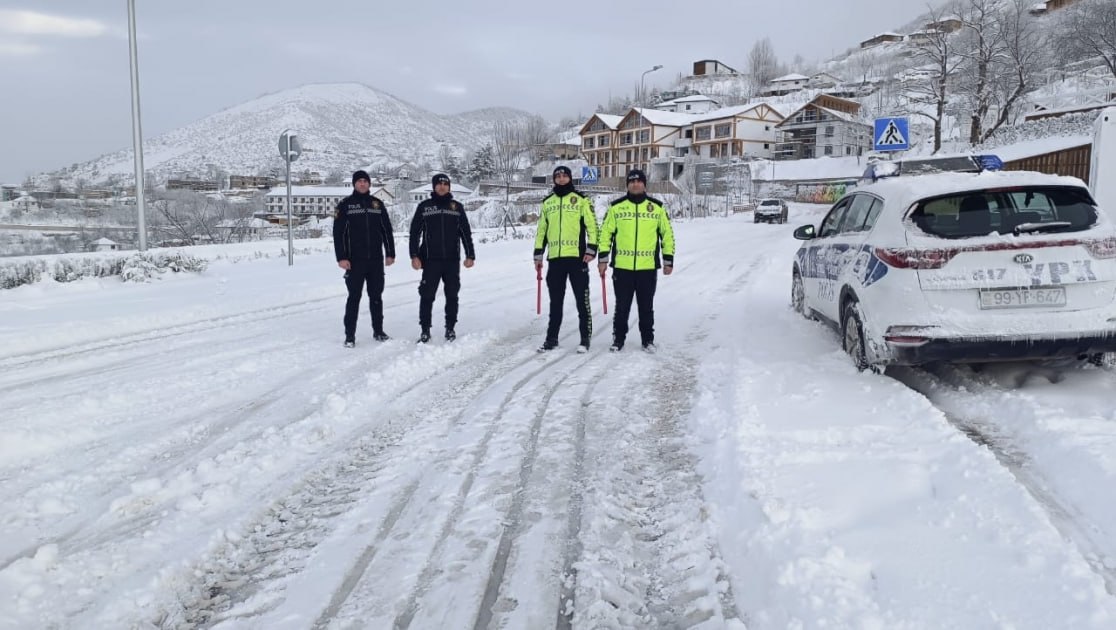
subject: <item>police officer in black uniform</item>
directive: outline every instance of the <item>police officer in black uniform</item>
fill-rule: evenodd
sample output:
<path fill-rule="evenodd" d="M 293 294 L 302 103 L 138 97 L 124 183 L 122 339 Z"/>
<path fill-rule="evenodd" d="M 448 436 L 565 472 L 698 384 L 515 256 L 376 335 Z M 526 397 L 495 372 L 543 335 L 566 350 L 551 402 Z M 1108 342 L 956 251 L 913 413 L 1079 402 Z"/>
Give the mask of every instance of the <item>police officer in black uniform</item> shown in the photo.
<path fill-rule="evenodd" d="M 419 286 L 420 302 L 420 343 L 429 342 L 432 314 L 432 308 L 439 282 L 443 283 L 445 300 L 445 339 L 450 342 L 456 339 L 455 329 L 458 313 L 458 294 L 460 287 L 460 262 L 462 246 L 465 254 L 464 267 L 471 268 L 475 261 L 475 252 L 468 218 L 462 205 L 452 197 L 450 177 L 440 173 L 432 178 L 433 191 L 430 198 L 419 203 L 411 223 L 409 249 L 413 269 L 422 270 L 422 279 Z"/>
<path fill-rule="evenodd" d="M 385 281 L 385 267 L 394 264 L 395 249 L 392 225 L 385 204 L 370 194 L 370 178 L 366 171 L 358 170 L 352 176 L 354 192 L 339 203 L 336 209 L 333 233 L 336 259 L 340 268 L 344 269 L 348 296 L 344 318 L 345 347 L 355 346 L 355 333 L 362 291 L 367 284 L 373 328 L 373 339 L 385 342 L 390 337 L 384 332 L 382 295 Z"/>

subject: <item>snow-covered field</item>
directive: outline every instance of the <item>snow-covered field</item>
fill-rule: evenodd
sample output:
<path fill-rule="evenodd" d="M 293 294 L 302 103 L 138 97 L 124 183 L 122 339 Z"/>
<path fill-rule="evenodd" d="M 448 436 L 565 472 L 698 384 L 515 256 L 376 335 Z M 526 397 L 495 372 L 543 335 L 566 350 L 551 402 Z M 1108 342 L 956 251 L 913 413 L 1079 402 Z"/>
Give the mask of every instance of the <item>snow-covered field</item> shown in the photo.
<path fill-rule="evenodd" d="M 1116 373 L 1098 367 L 1005 365 L 977 373 L 968 368 L 857 373 L 829 329 L 798 317 L 787 307 L 794 226 L 818 218 L 820 207 L 795 205 L 788 225 L 754 225 L 749 215 L 676 223 L 678 268 L 658 283 L 658 354 L 607 353 L 611 316 L 601 313 L 600 282 L 594 282 L 595 328 L 592 351 L 576 355 L 576 314 L 568 302 L 560 351 L 538 355 L 546 318 L 535 314 L 535 276 L 526 239 L 479 243 L 477 267 L 464 271 L 458 342 L 417 345 L 417 274 L 403 261 L 387 270 L 385 344 L 374 343 L 365 313 L 355 350 L 342 349 L 343 284 L 326 241 L 302 242 L 293 268 L 277 253 L 286 243 L 238 244 L 200 275 L 172 275 L 143 286 L 107 279 L 23 286 L 0 295 L 0 628 L 680 628 L 1035 629 L 1116 627 Z"/>

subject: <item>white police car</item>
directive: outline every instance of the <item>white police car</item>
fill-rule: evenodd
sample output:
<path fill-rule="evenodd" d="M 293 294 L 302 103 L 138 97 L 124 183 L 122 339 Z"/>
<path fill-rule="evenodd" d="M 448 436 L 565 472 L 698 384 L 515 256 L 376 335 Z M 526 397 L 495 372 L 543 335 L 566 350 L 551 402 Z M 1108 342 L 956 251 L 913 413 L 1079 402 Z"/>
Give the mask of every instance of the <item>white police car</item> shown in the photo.
<path fill-rule="evenodd" d="M 1088 190 L 1079 179 L 1021 172 L 985 172 L 976 174 L 951 173 L 889 178 L 856 188 L 833 206 L 818 227 L 802 226 L 794 234 L 804 242 L 797 253 L 792 272 L 792 305 L 799 313 L 831 322 L 839 331 L 845 348 L 860 369 L 934 362 L 980 362 L 1061 357 L 1095 357 L 1116 350 L 1116 228 L 1096 206 Z"/>

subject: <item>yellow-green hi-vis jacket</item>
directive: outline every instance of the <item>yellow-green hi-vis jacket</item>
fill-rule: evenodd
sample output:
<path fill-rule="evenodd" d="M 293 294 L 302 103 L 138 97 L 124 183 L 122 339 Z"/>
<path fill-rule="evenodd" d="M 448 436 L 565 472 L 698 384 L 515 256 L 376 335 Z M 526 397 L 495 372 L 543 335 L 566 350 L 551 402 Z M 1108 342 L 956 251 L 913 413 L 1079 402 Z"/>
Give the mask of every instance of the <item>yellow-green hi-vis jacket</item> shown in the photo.
<path fill-rule="evenodd" d="M 613 202 L 607 212 L 601 227 L 598 258 L 601 263 L 608 262 L 611 254 L 611 265 L 616 269 L 637 271 L 658 269 L 662 266 L 672 267 L 674 262 L 675 244 L 673 232 L 668 215 L 661 201 L 648 196 L 638 203 L 626 196 Z"/>
<path fill-rule="evenodd" d="M 595 257 L 597 249 L 598 226 L 591 201 L 579 192 L 574 191 L 562 196 L 552 193 L 543 200 L 538 224 L 534 250 L 535 261 L 542 261 L 545 249 L 548 259 L 565 258 L 582 258 L 586 253 Z"/>

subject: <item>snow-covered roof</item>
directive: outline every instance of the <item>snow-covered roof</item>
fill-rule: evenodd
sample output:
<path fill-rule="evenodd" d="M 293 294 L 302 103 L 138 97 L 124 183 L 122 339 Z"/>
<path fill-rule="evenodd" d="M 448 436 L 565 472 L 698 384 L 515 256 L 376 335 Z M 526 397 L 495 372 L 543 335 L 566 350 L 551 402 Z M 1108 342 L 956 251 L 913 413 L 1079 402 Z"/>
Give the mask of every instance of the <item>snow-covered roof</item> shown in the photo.
<path fill-rule="evenodd" d="M 695 121 L 696 116 L 692 114 L 671 112 L 648 108 L 634 108 L 629 112 L 628 116 L 638 116 L 642 114 L 643 118 L 653 125 L 679 127 L 690 125 Z"/>
<path fill-rule="evenodd" d="M 841 120 L 848 122 L 858 123 L 866 125 L 869 124 L 859 119 L 857 116 L 843 112 L 819 106 L 816 106 L 818 110 L 823 111 L 832 116 Z"/>
<path fill-rule="evenodd" d="M 796 73 L 792 73 L 774 79 L 771 81 L 772 83 L 783 82 L 789 82 L 796 81 L 809 80 L 809 78 L 801 74 Z"/>
<path fill-rule="evenodd" d="M 353 193 L 353 187 L 327 186 L 291 186 L 291 196 L 328 196 L 345 197 Z M 286 196 L 286 187 L 284 185 L 272 188 L 266 196 L 269 197 Z"/>
<path fill-rule="evenodd" d="M 1019 142 L 999 147 L 982 149 L 979 153 L 987 153 L 996 155 L 1005 162 L 1018 160 L 1090 144 L 1093 136 L 1087 135 L 1075 135 L 1073 136 L 1057 136 Z"/>
<path fill-rule="evenodd" d="M 708 96 L 697 94 L 695 95 L 685 96 L 661 103 L 661 105 L 669 104 L 701 102 L 711 102 L 718 103 L 719 101 Z"/>
<path fill-rule="evenodd" d="M 593 115 L 600 120 L 610 129 L 616 130 L 623 118 L 623 116 L 598 113 Z"/>
<path fill-rule="evenodd" d="M 766 103 L 761 102 L 743 105 L 726 107 L 700 114 L 694 115 L 693 123 L 699 123 L 713 120 L 738 116 L 753 110 L 766 106 L 771 107 Z M 772 108 L 778 114 L 782 117 L 782 114 Z"/>
<path fill-rule="evenodd" d="M 346 197 L 353 193 L 353 188 L 344 186 L 291 186 L 291 196 L 320 197 L 336 197 L 341 198 Z M 286 196 L 286 188 L 284 184 L 271 189 L 266 196 L 270 198 Z M 375 186 L 370 188 L 371 194 L 375 195 L 381 192 L 388 192 L 384 186 Z"/>
<path fill-rule="evenodd" d="M 93 242 L 94 245 L 99 245 L 110 246 L 117 245 L 117 243 L 107 238 L 102 237 Z"/>

